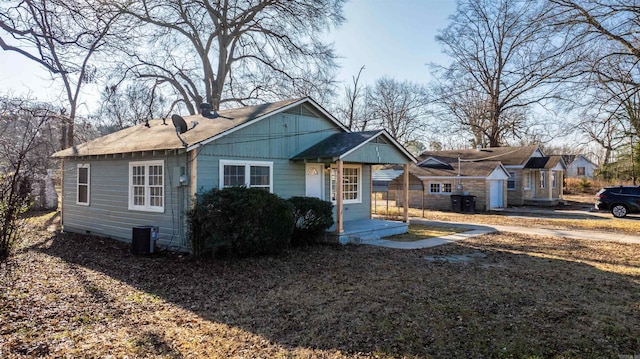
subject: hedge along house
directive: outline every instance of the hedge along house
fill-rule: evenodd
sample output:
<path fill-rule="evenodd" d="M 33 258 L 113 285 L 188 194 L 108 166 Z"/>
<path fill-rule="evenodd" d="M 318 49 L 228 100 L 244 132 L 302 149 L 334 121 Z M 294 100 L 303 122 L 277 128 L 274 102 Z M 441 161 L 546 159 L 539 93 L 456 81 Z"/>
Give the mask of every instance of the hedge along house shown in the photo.
<path fill-rule="evenodd" d="M 390 226 L 385 222 L 370 222 L 371 165 L 392 163 L 406 165 L 416 160 L 385 131 L 352 133 L 309 97 L 210 113 L 206 106 L 201 114 L 182 118 L 176 115 L 176 125 L 163 119 L 154 120 L 116 132 L 56 153 L 52 157 L 63 159 L 62 220 L 64 230 L 130 240 L 133 227 L 150 225 L 159 227 L 158 245 L 188 250 L 186 215 L 197 193 L 213 188 L 243 186 L 263 188 L 284 198 L 295 196 L 312 196 L 333 201 L 335 205 L 335 237 L 344 243 L 366 223 L 365 229 L 370 231 L 372 226 L 388 231 Z M 394 231 L 401 233 L 407 230 L 406 224 L 392 226 Z"/>

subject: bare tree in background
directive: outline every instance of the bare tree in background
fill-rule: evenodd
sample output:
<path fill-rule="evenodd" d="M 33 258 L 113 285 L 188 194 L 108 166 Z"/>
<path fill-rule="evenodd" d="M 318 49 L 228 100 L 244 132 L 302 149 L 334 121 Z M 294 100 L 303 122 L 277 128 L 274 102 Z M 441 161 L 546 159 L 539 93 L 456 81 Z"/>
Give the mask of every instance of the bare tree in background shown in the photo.
<path fill-rule="evenodd" d="M 5 1 L 0 6 L 0 46 L 3 50 L 15 52 L 41 65 L 49 71 L 54 78 L 58 78 L 62 81 L 68 109 L 63 120 L 63 127 L 61 139 L 61 148 L 72 147 L 74 140 L 74 125 L 83 85 L 92 82 L 96 76 L 97 68 L 91 65 L 91 60 L 105 43 L 111 28 L 118 15 L 108 12 L 96 2 L 88 0 L 25 0 L 21 1 Z"/>
<path fill-rule="evenodd" d="M 640 36 L 640 0 L 549 0 L 555 7 L 555 22 L 561 25 L 569 36 L 573 36 L 573 42 L 581 45 L 588 56 L 581 59 L 580 64 L 584 75 L 578 87 L 581 92 L 576 106 L 582 108 L 579 129 L 591 140 L 599 144 L 605 150 L 602 162 L 604 168 L 616 159 L 615 152 L 630 152 L 628 148 L 633 148 L 633 139 L 640 135 L 640 68 L 640 44 L 637 40 Z M 626 156 L 632 161 L 634 156 Z"/>
<path fill-rule="evenodd" d="M 640 83 L 639 78 L 626 76 L 618 77 L 619 71 L 610 72 L 611 64 L 618 63 L 625 64 L 634 63 L 633 67 L 637 67 L 640 60 L 640 43 L 638 39 L 640 35 L 640 0 L 548 0 L 557 6 L 555 12 L 556 22 L 565 28 L 569 34 L 573 36 L 573 42 L 585 45 L 584 50 L 596 54 L 590 61 L 588 71 L 596 75 L 602 82 L 621 82 L 637 87 Z"/>
<path fill-rule="evenodd" d="M 402 144 L 406 144 L 410 141 L 419 139 L 423 131 L 425 122 L 425 118 L 429 113 L 429 100 L 427 92 L 423 86 L 407 81 L 402 82 L 386 77 L 377 80 L 375 84 L 371 89 L 367 101 L 371 119 L 370 123 L 372 128 L 384 128 Z"/>
<path fill-rule="evenodd" d="M 452 58 L 450 66 L 434 71 L 441 82 L 436 91 L 437 100 L 450 114 L 446 118 L 456 123 L 474 136 L 474 143 L 495 146 L 505 145 L 508 138 L 519 138 L 530 135 L 531 119 L 528 115 L 532 106 L 547 106 L 559 96 L 561 83 L 573 75 L 572 68 L 576 58 L 575 49 L 568 36 L 557 33 L 547 20 L 549 7 L 546 1 L 502 0 L 459 0 L 456 14 L 451 17 L 450 23 L 436 38 L 444 47 L 444 52 Z"/>
<path fill-rule="evenodd" d="M 321 40 L 322 33 L 343 22 L 342 8 L 344 0 L 319 0 L 315 1 L 297 0 L 236 0 L 224 1 L 143 0 L 128 2 L 112 2 L 119 12 L 139 23 L 139 27 L 129 31 L 143 36 L 144 40 L 121 45 L 131 60 L 125 71 L 125 75 L 133 74 L 140 79 L 147 79 L 167 87 L 189 113 L 196 114 L 202 102 L 210 102 L 216 110 L 226 103 L 247 103 L 258 100 L 271 100 L 295 94 L 327 94 L 333 83 L 336 56 L 330 46 Z"/>
<path fill-rule="evenodd" d="M 353 131 L 366 131 L 369 120 L 369 115 L 367 112 L 367 92 L 370 90 L 360 82 L 360 78 L 365 66 L 362 66 L 357 75 L 352 77 L 352 85 L 344 85 L 344 98 L 342 102 L 336 110 L 336 114 L 346 127 Z"/>
<path fill-rule="evenodd" d="M 614 64 L 615 68 L 611 68 L 607 71 L 619 81 L 613 81 L 604 80 L 591 82 L 590 86 L 594 88 L 589 92 L 588 103 L 584 108 L 583 117 L 579 127 L 591 140 L 599 144 L 606 151 L 602 162 L 605 166 L 609 164 L 613 153 L 622 146 L 633 142 L 632 138 L 640 136 L 640 88 L 632 84 L 632 72 L 638 69 L 631 69 L 619 72 L 619 64 Z"/>
<path fill-rule="evenodd" d="M 98 114 L 99 120 L 97 124 L 98 129 L 102 135 L 117 131 L 132 126 L 139 124 L 149 119 L 158 118 L 165 115 L 162 111 L 166 110 L 166 99 L 160 94 L 156 94 L 154 88 L 148 89 L 144 83 L 135 83 L 130 85 L 120 86 L 113 85 L 104 87 L 101 97 L 102 102 Z"/>
<path fill-rule="evenodd" d="M 4 98 L 0 99 L 0 150 L 2 154 L 0 158 L 0 261 L 6 260 L 20 237 L 21 224 L 20 215 L 30 207 L 31 183 L 34 173 L 41 173 L 48 167 L 51 150 L 50 126 L 53 113 L 48 107 L 24 99 Z"/>

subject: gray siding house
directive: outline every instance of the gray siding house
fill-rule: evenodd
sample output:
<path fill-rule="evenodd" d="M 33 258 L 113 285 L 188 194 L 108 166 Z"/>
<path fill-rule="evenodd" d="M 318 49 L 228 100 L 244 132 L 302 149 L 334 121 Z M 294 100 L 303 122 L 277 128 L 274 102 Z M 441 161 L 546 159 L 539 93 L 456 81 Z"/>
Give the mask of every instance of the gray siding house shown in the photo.
<path fill-rule="evenodd" d="M 584 178 L 593 179 L 595 175 L 595 172 L 600 168 L 595 164 L 583 155 L 579 154 L 580 155 L 563 155 L 564 162 L 567 163 L 566 178 Z"/>
<path fill-rule="evenodd" d="M 201 115 L 178 117 L 177 127 L 171 121 L 157 119 L 107 135 L 56 153 L 52 156 L 63 160 L 62 219 L 64 231 L 94 234 L 130 241 L 133 227 L 150 225 L 159 227 L 158 245 L 182 250 L 188 249 L 186 215 L 196 194 L 209 189 L 240 185 L 263 188 L 284 198 L 295 196 L 314 196 L 335 203 L 335 237 L 343 243 L 348 241 L 350 226 L 361 228 L 363 221 L 371 221 L 371 166 L 377 164 L 401 164 L 407 166 L 416 160 L 385 131 L 351 132 L 309 97 L 290 100 L 211 113 L 205 109 Z M 407 225 L 370 224 L 364 227 L 380 227 L 386 235 L 406 231 Z"/>

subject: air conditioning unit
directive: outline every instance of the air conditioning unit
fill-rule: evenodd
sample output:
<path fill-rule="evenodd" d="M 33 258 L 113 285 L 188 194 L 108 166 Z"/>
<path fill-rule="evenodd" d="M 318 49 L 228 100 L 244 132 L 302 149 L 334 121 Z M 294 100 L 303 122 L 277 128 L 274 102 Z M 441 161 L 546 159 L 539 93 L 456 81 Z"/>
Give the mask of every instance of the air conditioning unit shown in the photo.
<path fill-rule="evenodd" d="M 140 226 L 132 228 L 132 246 L 131 250 L 134 255 L 150 254 L 154 253 L 156 243 L 158 239 L 159 229 L 157 226 Z"/>

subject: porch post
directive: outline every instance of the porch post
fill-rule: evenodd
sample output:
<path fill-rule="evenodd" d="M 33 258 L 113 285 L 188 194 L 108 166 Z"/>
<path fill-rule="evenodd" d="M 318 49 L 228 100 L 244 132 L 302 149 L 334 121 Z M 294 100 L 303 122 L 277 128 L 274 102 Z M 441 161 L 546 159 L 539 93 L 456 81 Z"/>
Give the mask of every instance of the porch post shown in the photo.
<path fill-rule="evenodd" d="M 343 223 L 343 160 L 337 160 L 336 181 L 336 233 L 340 234 L 344 232 Z"/>
<path fill-rule="evenodd" d="M 404 205 L 403 222 L 408 223 L 409 221 L 409 217 L 408 213 L 409 203 L 409 164 L 404 164 L 403 168 L 404 172 Z"/>
<path fill-rule="evenodd" d="M 370 171 L 369 176 L 369 185 L 370 183 L 369 189 L 369 193 L 370 219 L 373 219 L 373 212 L 371 209 L 371 199 L 373 195 L 373 175 L 373 166 L 370 165 L 369 167 Z M 377 206 L 377 200 L 375 203 L 376 203 Z"/>
<path fill-rule="evenodd" d="M 553 197 L 553 172 L 550 168 L 550 170 L 548 170 L 547 182 L 548 188 L 548 199 L 550 199 L 550 201 Z"/>
<path fill-rule="evenodd" d="M 563 189 L 564 179 L 564 171 L 558 172 L 559 174 L 560 180 L 558 184 L 559 188 L 559 199 L 563 199 L 563 194 L 564 187 Z"/>

